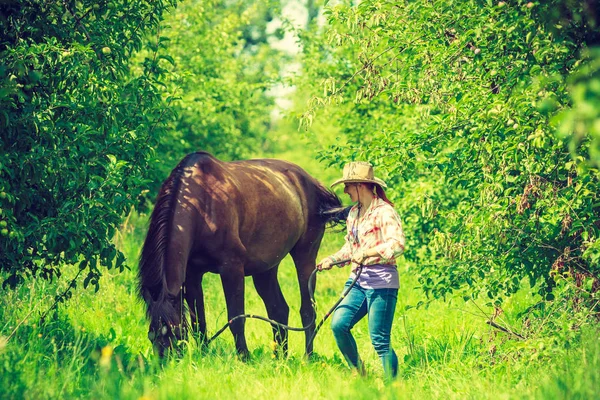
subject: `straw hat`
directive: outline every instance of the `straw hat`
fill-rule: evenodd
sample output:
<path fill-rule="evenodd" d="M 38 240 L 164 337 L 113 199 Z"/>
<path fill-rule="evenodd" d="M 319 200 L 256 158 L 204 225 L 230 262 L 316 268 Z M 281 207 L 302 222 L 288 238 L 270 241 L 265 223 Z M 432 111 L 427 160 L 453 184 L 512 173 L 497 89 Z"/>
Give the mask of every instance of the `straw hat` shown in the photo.
<path fill-rule="evenodd" d="M 353 183 L 364 182 L 373 183 L 381 186 L 385 188 L 387 187 L 386 183 L 382 180 L 374 176 L 373 167 L 370 163 L 361 161 L 355 162 L 350 162 L 345 165 L 343 171 L 343 178 L 335 181 L 331 186 L 332 187 L 341 183 Z"/>

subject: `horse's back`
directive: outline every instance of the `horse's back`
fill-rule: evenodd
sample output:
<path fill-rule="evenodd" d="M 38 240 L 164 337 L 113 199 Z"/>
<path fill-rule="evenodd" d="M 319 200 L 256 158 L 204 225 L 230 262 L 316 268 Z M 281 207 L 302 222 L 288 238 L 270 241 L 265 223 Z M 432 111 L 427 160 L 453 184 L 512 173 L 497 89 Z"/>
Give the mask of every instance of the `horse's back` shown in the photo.
<path fill-rule="evenodd" d="M 279 215 L 283 213 L 294 216 L 298 222 L 302 220 L 306 210 L 302 209 L 306 202 L 307 193 L 312 192 L 314 183 L 309 180 L 313 179 L 297 165 L 282 160 L 268 159 L 258 159 L 226 162 L 217 159 L 208 153 L 199 152 L 188 156 L 184 160 L 189 172 L 188 176 L 203 193 L 195 193 L 203 197 L 208 195 L 214 204 L 224 206 L 230 211 L 234 211 L 243 216 L 263 216 L 263 213 Z"/>
<path fill-rule="evenodd" d="M 238 257 L 248 266 L 247 275 L 257 270 L 268 268 L 277 263 L 291 250 L 314 222 L 318 209 L 315 192 L 319 189 L 318 182 L 297 165 L 285 161 L 270 159 L 225 162 L 219 160 L 207 153 L 194 153 L 184 159 L 180 165 L 184 169 L 181 207 L 192 203 L 199 220 L 198 227 L 194 229 L 200 252 L 211 253 L 213 260 L 228 257 Z"/>

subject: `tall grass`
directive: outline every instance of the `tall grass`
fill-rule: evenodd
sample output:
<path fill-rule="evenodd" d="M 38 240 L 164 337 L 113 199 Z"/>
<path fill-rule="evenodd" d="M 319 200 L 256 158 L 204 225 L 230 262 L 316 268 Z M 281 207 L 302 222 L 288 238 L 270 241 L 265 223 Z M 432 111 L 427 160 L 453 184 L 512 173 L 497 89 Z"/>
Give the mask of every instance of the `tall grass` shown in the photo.
<path fill-rule="evenodd" d="M 413 265 L 401 261 L 399 268 L 401 284 L 391 340 L 400 360 L 399 378 L 390 384 L 384 384 L 382 367 L 370 343 L 366 319 L 360 322 L 353 331 L 368 372 L 367 377 L 359 377 L 349 370 L 339 353 L 327 322 L 315 339 L 315 355 L 309 362 L 303 355 L 304 333 L 289 333 L 289 358 L 273 358 L 271 327 L 260 320 L 246 321 L 246 334 L 251 356 L 245 363 L 237 358 L 231 333 L 226 331 L 206 348 L 199 348 L 192 340 L 180 358 L 161 363 L 154 355 L 147 337 L 148 326 L 143 305 L 137 293 L 136 264 L 147 226 L 147 216 L 131 213 L 114 239 L 125 255 L 131 268 L 123 272 L 105 271 L 98 293 L 78 287 L 69 301 L 46 314 L 57 295 L 63 292 L 77 272 L 75 267 L 64 267 L 61 281 L 51 283 L 33 279 L 14 291 L 2 291 L 0 298 L 0 399 L 180 399 L 184 398 L 283 399 L 432 399 L 501 399 L 505 398 L 544 399 L 599 398 L 600 355 L 599 326 L 591 321 L 581 329 L 570 330 L 568 310 L 542 301 L 526 289 L 512 297 L 495 320 L 503 326 L 526 333 L 527 340 L 519 340 L 485 323 L 496 310 L 486 308 L 483 301 L 428 301 L 418 287 Z M 218 275 L 208 274 L 203 281 L 209 334 L 215 332 L 227 322 L 224 296 Z M 335 268 L 318 274 L 316 297 L 320 317 L 337 300 L 350 271 Z M 290 306 L 290 325 L 300 326 L 298 286 L 293 265 L 288 256 L 282 263 L 279 274 L 282 290 Z M 306 162 L 307 152 L 299 152 L 293 146 L 303 146 L 291 132 L 288 145 L 279 148 L 277 157 L 297 162 L 325 182 L 332 182 L 340 172 Z M 267 315 L 249 278 L 246 282 L 246 312 Z M 328 255 L 342 246 L 343 234 L 334 231 L 326 233 L 320 256 Z M 533 304 L 538 304 L 543 323 L 532 322 L 527 312 Z M 553 333 L 548 327 L 562 325 L 568 328 Z M 425 306 L 416 308 L 421 301 Z"/>
<path fill-rule="evenodd" d="M 485 324 L 492 311 L 475 302 L 428 302 L 428 307 L 414 308 L 415 303 L 426 300 L 418 288 L 410 264 L 400 264 L 402 285 L 393 330 L 393 343 L 401 361 L 399 378 L 391 384 L 383 383 L 380 363 L 370 344 L 366 320 L 360 322 L 353 331 L 368 371 L 366 379 L 353 374 L 342 361 L 327 322 L 315 340 L 315 357 L 309 361 L 303 357 L 304 334 L 290 332 L 288 359 L 273 358 L 271 326 L 261 321 L 247 320 L 246 331 L 252 358 L 245 363 L 237 358 L 231 334 L 227 331 L 204 350 L 191 342 L 181 357 L 161 364 L 154 356 L 148 339 L 144 307 L 138 298 L 135 265 L 145 230 L 146 216 L 132 215 L 116 239 L 132 267 L 123 273 L 107 272 L 102 279 L 98 293 L 78 288 L 71 299 L 40 321 L 40 314 L 46 311 L 55 295 L 66 289 L 66 280 L 55 283 L 32 280 L 17 290 L 2 292 L 0 305 L 0 398 L 46 399 L 51 398 L 136 399 L 215 398 L 260 399 L 419 398 L 467 399 L 520 398 L 528 399 L 599 398 L 600 347 L 597 326 L 590 325 L 578 330 L 575 344 L 567 348 L 550 336 L 539 336 L 526 340 L 517 340 Z M 217 275 L 207 275 L 204 282 L 209 333 L 213 333 L 226 322 L 225 301 Z M 319 273 L 316 297 L 320 316 L 337 300 L 348 272 L 345 268 Z M 280 282 L 291 309 L 290 324 L 300 327 L 298 287 L 291 259 L 285 259 L 280 269 Z M 538 299 L 526 290 L 511 299 L 499 320 L 506 326 L 519 327 L 519 315 Z M 246 290 L 246 308 L 248 312 L 265 315 L 264 306 L 248 279 Z M 325 256 L 341 245 L 342 234 L 329 232 L 320 253 Z M 64 268 L 64 276 L 75 276 L 75 268 Z"/>

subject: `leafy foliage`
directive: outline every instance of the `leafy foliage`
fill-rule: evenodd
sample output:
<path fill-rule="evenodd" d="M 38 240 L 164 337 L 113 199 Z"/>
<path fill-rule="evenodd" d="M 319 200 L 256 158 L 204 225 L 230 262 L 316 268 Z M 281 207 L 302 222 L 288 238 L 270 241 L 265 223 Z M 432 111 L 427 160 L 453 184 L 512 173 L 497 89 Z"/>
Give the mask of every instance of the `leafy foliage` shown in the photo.
<path fill-rule="evenodd" d="M 80 271 L 87 274 L 83 286 L 97 285 L 101 266 L 123 268 L 123 257 L 109 241 L 123 213 L 138 202 L 152 149 L 170 116 L 170 111 L 164 108 L 158 88 L 161 71 L 157 69 L 158 47 L 153 48 L 137 72 L 130 72 L 129 61 L 132 53 L 141 49 L 145 32 L 157 27 L 164 12 L 175 5 L 175 0 L 142 1 L 132 2 L 123 0 L 50 2 L 23 0 L 4 1 L 0 7 L 3 32 L 0 42 L 0 223 L 0 270 L 9 276 L 4 285 L 14 286 L 30 275 L 49 279 L 60 274 L 60 266 L 65 263 L 79 263 Z"/>
<path fill-rule="evenodd" d="M 268 94 L 268 89 L 278 78 L 282 54 L 268 45 L 270 35 L 266 33 L 266 23 L 277 12 L 273 2 L 263 2 L 209 0 L 184 2 L 166 19 L 161 33 L 168 56 L 160 63 L 165 71 L 163 97 L 169 101 L 177 116 L 170 124 L 157 149 L 156 182 L 161 182 L 184 155 L 201 149 L 212 153 L 223 159 L 237 159 L 244 158 L 260 149 L 267 138 L 273 99 Z M 153 186 L 149 191 L 154 195 L 158 188 Z"/>
<path fill-rule="evenodd" d="M 266 92 L 279 73 L 280 54 L 266 45 L 273 34 L 267 33 L 267 23 L 278 11 L 271 2 L 257 4 L 245 1 L 191 1 L 175 9 L 176 0 L 129 2 L 121 0 L 47 3 L 21 0 L 4 2 L 0 9 L 3 23 L 9 28 L 0 45 L 0 117 L 2 158 L 0 162 L 0 257 L 1 271 L 9 273 L 5 285 L 17 286 L 27 274 L 49 279 L 60 275 L 62 263 L 79 263 L 85 286 L 98 284 L 101 266 L 123 268 L 124 259 L 110 241 L 123 215 L 133 207 L 144 206 L 144 199 L 153 196 L 165 176 L 185 154 L 199 149 L 208 150 L 225 159 L 241 158 L 256 150 L 266 139 L 273 99 Z"/>
<path fill-rule="evenodd" d="M 598 132 L 600 102 L 598 96 L 598 52 L 592 46 L 599 43 L 596 19 L 585 2 L 561 1 L 538 3 L 518 1 L 497 2 L 436 0 L 409 2 L 367 1 L 353 7 L 342 3 L 326 9 L 329 26 L 325 31 L 311 32 L 304 35 L 304 86 L 313 86 L 313 96 L 300 124 L 307 128 L 320 112 L 335 120 L 345 141 L 322 151 L 322 158 L 339 167 L 349 159 L 368 159 L 376 165 L 401 210 L 409 241 L 406 255 L 418 265 L 421 286 L 428 294 L 441 298 L 459 290 L 467 299 L 484 293 L 497 303 L 517 290 L 525 277 L 550 299 L 555 282 L 551 272 L 578 274 L 592 280 L 600 272 L 598 238 L 600 231 Z M 568 8 L 568 14 L 554 12 Z"/>

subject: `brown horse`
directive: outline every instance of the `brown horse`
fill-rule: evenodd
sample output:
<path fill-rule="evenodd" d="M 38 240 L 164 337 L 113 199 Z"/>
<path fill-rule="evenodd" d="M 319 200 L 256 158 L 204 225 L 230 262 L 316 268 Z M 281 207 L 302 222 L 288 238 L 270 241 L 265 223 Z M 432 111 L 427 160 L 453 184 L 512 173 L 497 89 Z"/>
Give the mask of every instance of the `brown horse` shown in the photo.
<path fill-rule="evenodd" d="M 277 280 L 278 265 L 288 252 L 292 257 L 296 268 L 301 297 L 300 319 L 305 327 L 315 320 L 309 294 L 309 277 L 314 269 L 317 252 L 332 211 L 341 207 L 340 199 L 298 166 L 285 161 L 268 159 L 227 162 L 222 162 L 206 152 L 196 152 L 185 157 L 173 171 L 162 186 L 150 219 L 149 230 L 141 253 L 139 275 L 141 294 L 147 305 L 147 313 L 150 320 L 149 338 L 160 356 L 178 340 L 186 337 L 189 325 L 185 316 L 182 298 L 187 302 L 192 328 L 200 339 L 206 339 L 206 324 L 202 286 L 202 276 L 208 272 L 220 274 L 226 301 L 229 320 L 244 313 L 244 276 L 252 276 L 256 290 L 264 302 L 269 318 L 283 324 L 288 324 L 289 310 Z M 238 354 L 247 356 L 248 350 L 244 334 L 244 320 L 240 319 L 230 325 Z M 274 338 L 285 354 L 287 350 L 287 332 L 273 326 Z M 314 325 L 306 330 L 306 354 L 312 353 L 312 344 L 307 342 L 314 330 Z"/>

